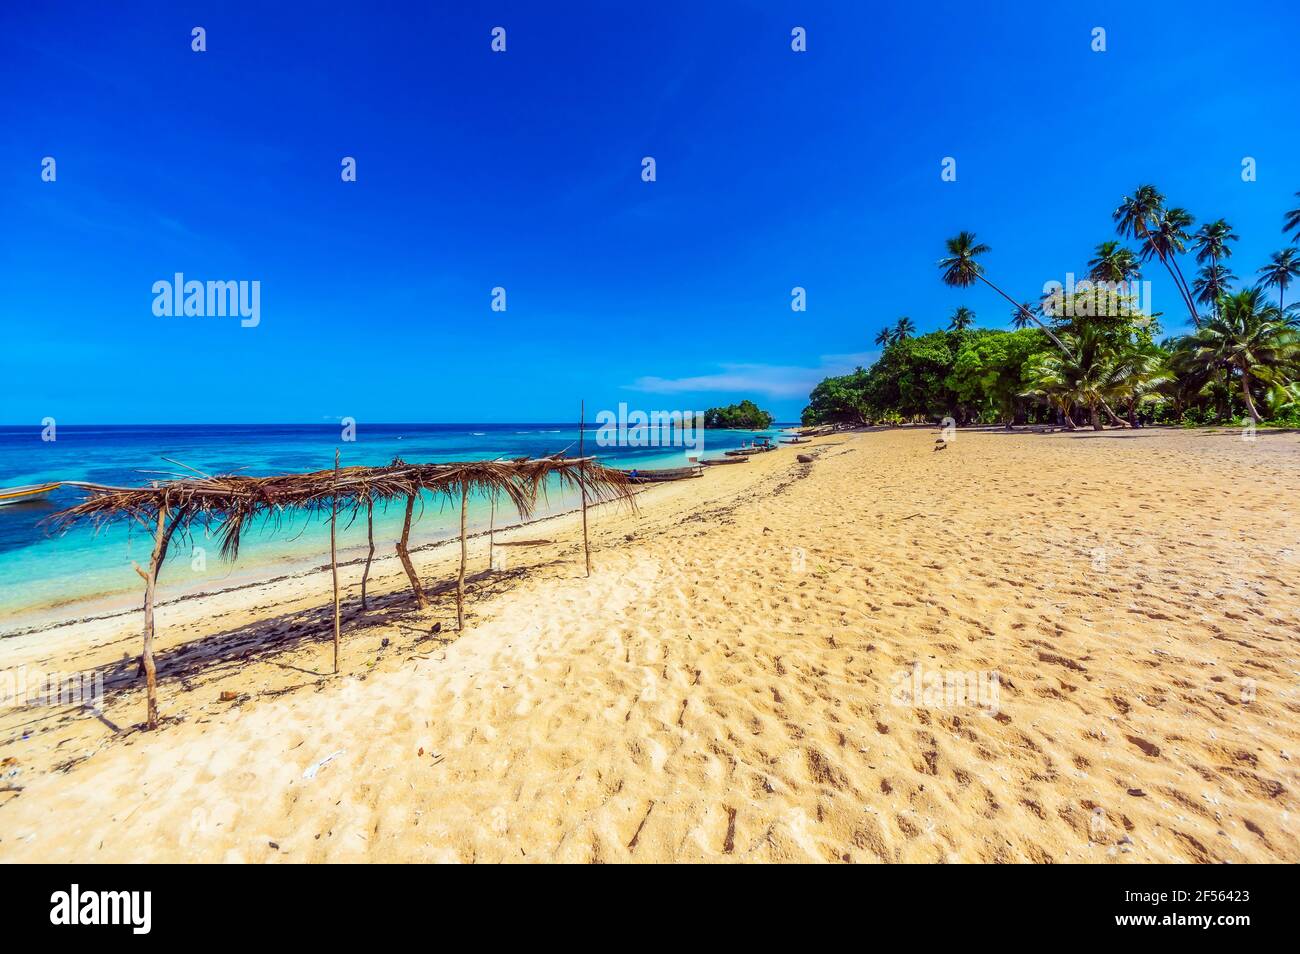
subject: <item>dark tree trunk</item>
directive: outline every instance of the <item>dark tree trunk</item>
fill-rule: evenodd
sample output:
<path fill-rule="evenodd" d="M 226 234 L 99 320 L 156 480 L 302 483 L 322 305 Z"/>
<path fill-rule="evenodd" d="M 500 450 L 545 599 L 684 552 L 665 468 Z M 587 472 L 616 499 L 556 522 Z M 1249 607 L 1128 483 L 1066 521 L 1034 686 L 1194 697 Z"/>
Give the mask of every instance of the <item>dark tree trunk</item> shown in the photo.
<path fill-rule="evenodd" d="M 1242 367 L 1241 385 L 1243 398 L 1250 418 L 1253 423 L 1258 423 L 1260 418 L 1252 397 L 1250 390 L 1250 376 L 1248 371 Z"/>
<path fill-rule="evenodd" d="M 416 573 L 409 556 L 408 543 L 415 497 L 412 493 L 408 498 L 402 535 L 396 545 L 396 551 L 410 582 L 419 609 L 428 608 L 429 602 Z"/>

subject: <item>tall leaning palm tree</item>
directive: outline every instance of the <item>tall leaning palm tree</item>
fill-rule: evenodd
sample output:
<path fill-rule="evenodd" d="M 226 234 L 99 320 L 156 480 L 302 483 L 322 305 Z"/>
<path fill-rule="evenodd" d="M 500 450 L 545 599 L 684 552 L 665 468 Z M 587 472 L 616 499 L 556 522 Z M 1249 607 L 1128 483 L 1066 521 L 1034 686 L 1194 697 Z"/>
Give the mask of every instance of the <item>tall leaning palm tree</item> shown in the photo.
<path fill-rule="evenodd" d="M 972 310 L 965 306 L 959 306 L 955 311 L 950 321 L 949 330 L 956 332 L 962 332 L 973 325 L 975 318 L 975 314 Z"/>
<path fill-rule="evenodd" d="M 1190 239 L 1189 230 L 1194 222 L 1193 217 L 1184 209 L 1176 207 L 1162 210 L 1151 232 L 1151 244 L 1172 267 L 1172 271 L 1186 301 L 1190 304 L 1194 319 L 1199 318 L 1192 302 L 1192 293 L 1178 263 L 1178 255 L 1184 253 Z"/>
<path fill-rule="evenodd" d="M 949 255 L 938 263 L 944 283 L 952 287 L 968 288 L 980 281 L 986 284 L 1039 326 L 1063 354 L 1070 355 L 1070 351 L 1045 323 L 986 277 L 983 266 L 977 261 L 978 257 L 988 253 L 992 248 L 986 244 L 978 242 L 973 232 L 963 231 L 956 236 L 945 241 Z"/>
<path fill-rule="evenodd" d="M 978 242 L 974 232 L 963 231 L 946 241 L 948 256 L 938 262 L 944 283 L 952 287 L 968 288 L 978 280 L 987 285 L 1008 301 L 1037 325 L 1066 358 L 1077 360 L 1072 352 L 1046 323 L 1025 306 L 1019 303 L 986 277 L 983 266 L 977 261 L 978 257 L 992 250 L 987 244 Z M 1121 426 L 1129 426 L 1115 415 L 1103 397 L 1099 395 L 1099 403 L 1111 419 Z"/>
<path fill-rule="evenodd" d="M 1270 384 L 1277 383 L 1294 367 L 1300 352 L 1300 335 L 1282 320 L 1281 309 L 1266 300 L 1260 288 L 1244 290 L 1221 299 L 1220 315 L 1212 319 L 1180 346 L 1187 351 L 1187 362 L 1211 373 L 1221 370 L 1239 375 L 1242 398 L 1251 420 L 1256 423 L 1260 418 L 1251 391 L 1251 383 L 1256 380 Z"/>
<path fill-rule="evenodd" d="M 1143 261 L 1155 255 L 1165 266 L 1189 311 L 1194 325 L 1199 325 L 1200 319 L 1190 292 L 1182 278 L 1176 262 L 1171 262 L 1166 251 L 1177 247 L 1181 252 L 1181 243 L 1185 242 L 1185 230 L 1191 223 L 1191 217 L 1183 210 L 1165 210 L 1164 197 L 1152 184 L 1139 185 L 1132 196 L 1125 196 L 1113 215 L 1120 237 L 1131 237 L 1141 242 Z"/>
<path fill-rule="evenodd" d="M 1133 252 L 1116 241 L 1104 241 L 1096 247 L 1094 258 L 1089 261 L 1089 279 L 1095 282 L 1127 283 L 1140 277 L 1140 264 Z"/>
<path fill-rule="evenodd" d="M 1285 212 L 1283 231 L 1288 233 L 1295 231 L 1293 241 L 1300 242 L 1300 207 Z M 1296 192 L 1296 198 L 1300 200 L 1300 192 Z"/>
<path fill-rule="evenodd" d="M 910 317 L 905 316 L 898 319 L 892 331 L 892 338 L 895 342 L 912 337 L 916 330 L 915 326 Z"/>
<path fill-rule="evenodd" d="M 1269 263 L 1258 270 L 1260 287 L 1274 286 L 1279 289 L 1279 311 L 1285 311 L 1285 291 L 1291 282 L 1300 277 L 1300 251 L 1293 247 L 1274 252 Z"/>
<path fill-rule="evenodd" d="M 881 329 L 876 336 L 874 340 L 875 344 L 885 348 L 893 342 L 893 330 L 887 327 Z"/>
<path fill-rule="evenodd" d="M 1203 266 L 1194 285 L 1198 302 L 1207 303 L 1204 297 L 1203 279 L 1210 278 L 1213 285 L 1219 278 L 1227 275 L 1226 268 L 1221 272 L 1219 266 L 1220 261 L 1231 257 L 1232 251 L 1230 243 L 1239 239 L 1225 219 L 1221 219 L 1204 225 L 1192 236 L 1192 243 L 1196 250 L 1196 262 Z M 1218 298 L 1222 293 L 1221 289 L 1209 301 L 1214 307 L 1214 314 L 1218 314 Z"/>

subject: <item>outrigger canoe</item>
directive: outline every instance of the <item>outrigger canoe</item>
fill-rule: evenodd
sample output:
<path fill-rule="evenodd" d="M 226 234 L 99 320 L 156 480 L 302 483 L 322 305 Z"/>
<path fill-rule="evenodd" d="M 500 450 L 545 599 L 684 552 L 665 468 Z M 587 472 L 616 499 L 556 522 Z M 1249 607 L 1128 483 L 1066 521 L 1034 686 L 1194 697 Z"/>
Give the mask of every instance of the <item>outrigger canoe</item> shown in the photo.
<path fill-rule="evenodd" d="M 0 506 L 39 500 L 62 485 L 58 482 L 43 484 L 4 488 L 0 488 Z"/>

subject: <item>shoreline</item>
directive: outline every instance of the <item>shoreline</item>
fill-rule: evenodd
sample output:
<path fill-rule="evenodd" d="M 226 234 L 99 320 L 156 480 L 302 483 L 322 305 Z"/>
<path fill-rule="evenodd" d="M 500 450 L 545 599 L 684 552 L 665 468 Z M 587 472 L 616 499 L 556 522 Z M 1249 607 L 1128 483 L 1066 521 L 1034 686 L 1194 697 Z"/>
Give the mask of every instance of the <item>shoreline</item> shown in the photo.
<path fill-rule="evenodd" d="M 0 635 L 131 608 L 140 598 L 138 581 L 130 562 L 147 563 L 149 553 L 139 528 L 118 521 L 101 528 L 78 527 L 66 536 L 37 521 L 73 504 L 80 495 L 70 489 L 44 507 L 0 508 L 0 591 Z M 217 591 L 311 569 L 330 548 L 328 520 L 296 512 L 289 517 L 292 527 L 252 530 L 234 565 L 224 562 L 197 534 L 191 544 L 202 565 L 187 566 L 174 551 L 160 577 L 159 595 L 165 598 Z M 464 458 L 467 445 L 481 440 L 467 425 L 414 425 L 409 449 L 396 442 L 402 437 L 373 424 L 369 444 L 348 453 L 368 462 L 407 450 L 436 457 L 441 453 Z M 105 467 L 122 467 L 158 452 L 157 448 L 103 441 L 92 443 L 80 465 L 65 465 L 63 477 L 130 485 L 134 475 L 105 473 Z M 239 470 L 239 460 L 258 471 L 275 472 L 299 466 L 307 437 L 297 432 L 282 437 L 275 434 L 252 448 L 240 444 L 225 466 Z M 424 496 L 411 538 L 412 548 L 459 535 L 457 522 L 437 498 Z M 649 468 L 678 466 L 683 447 L 653 444 L 647 447 L 613 448 L 605 461 L 609 466 Z M 555 435 L 536 428 L 511 435 L 493 432 L 482 438 L 485 456 L 512 456 L 514 450 L 536 450 L 532 443 Z M 546 486 L 529 520 L 578 507 L 576 490 Z M 401 509 L 384 507 L 375 511 L 374 538 L 381 553 L 401 534 Z M 339 551 L 366 552 L 365 520 L 340 526 Z M 490 517 L 489 501 L 474 494 L 469 503 L 469 526 L 486 530 Z M 716 452 L 736 444 L 749 432 L 730 432 L 717 439 Z M 439 450 L 438 444 L 449 440 L 448 433 L 461 443 Z M 212 443 L 212 436 L 194 436 L 192 440 Z M 84 433 L 85 427 L 69 430 L 69 436 Z M 206 453 L 224 451 L 214 445 Z M 152 427 L 126 429 L 150 432 Z M 511 440 L 525 443 L 512 449 Z"/>
<path fill-rule="evenodd" d="M 111 620 L 142 611 L 139 607 L 122 605 L 127 602 L 127 594 L 112 594 L 73 599 L 55 607 L 21 610 L 14 614 L 17 618 L 48 616 L 48 618 L 13 629 L 0 629 L 0 641 L 41 632 L 48 632 L 84 623 Z M 329 564 L 308 566 L 320 558 L 309 559 L 279 559 L 244 571 L 257 576 L 233 584 L 214 587 L 203 587 L 155 602 L 156 607 L 180 604 L 289 580 L 298 579 L 329 569 Z M 498 527 L 494 531 L 483 530 L 467 533 L 467 539 L 472 540 L 554 520 L 580 513 L 580 507 L 544 515 Z M 352 546 L 340 551 L 339 568 L 359 566 L 365 563 L 364 547 Z M 459 538 L 452 534 L 410 548 L 410 553 L 414 555 L 457 543 Z M 395 553 L 381 554 L 377 545 L 372 567 L 398 559 Z M 83 615 L 75 616 L 55 615 L 61 607 L 84 606 Z M 130 593 L 130 603 L 140 603 L 139 593 Z M 355 553 L 359 550 L 363 555 L 344 559 L 344 553 Z M 589 512 L 608 504 L 594 503 L 589 505 Z M 265 571 L 275 575 L 264 576 Z"/>
<path fill-rule="evenodd" d="M 5 640 L 92 622 L 111 620 L 139 612 L 140 595 L 135 589 L 116 593 L 78 597 L 50 606 L 15 609 L 0 628 L 0 646 Z M 205 584 L 156 602 L 157 606 L 173 605 L 305 577 L 329 568 L 317 562 L 324 556 L 303 556 L 281 557 L 240 570 L 232 566 L 227 578 L 238 577 L 237 582 Z M 1085 437 L 1092 434 L 1190 433 L 1205 436 L 1239 436 L 1240 429 L 1218 425 L 1193 428 L 1169 424 L 1147 425 L 1132 431 L 1109 427 L 1102 433 L 1083 426 L 1072 431 L 1057 425 L 1029 425 L 1008 429 L 999 424 L 958 426 L 955 433 L 1031 434 L 1046 435 L 1055 433 Z M 806 438 L 809 442 L 852 434 L 925 430 L 938 432 L 939 426 L 932 423 L 909 423 L 898 425 L 864 425 Z M 496 534 L 581 513 L 578 506 L 496 528 Z M 431 551 L 458 541 L 450 524 L 436 538 L 412 547 L 411 554 Z M 364 564 L 364 546 L 353 545 L 340 552 L 339 568 Z M 1257 428 L 1258 436 L 1300 433 L 1296 428 Z M 377 545 L 374 566 L 398 559 L 394 553 L 381 553 Z M 815 444 L 780 445 L 800 453 Z M 473 530 L 467 537 L 472 540 L 488 535 L 488 530 Z M 643 485 L 635 491 L 640 496 L 655 485 Z M 8 625 L 11 619 L 19 620 L 19 626 Z M 344 558 L 347 553 L 363 555 Z M 162 587 L 169 587 L 165 576 Z"/>

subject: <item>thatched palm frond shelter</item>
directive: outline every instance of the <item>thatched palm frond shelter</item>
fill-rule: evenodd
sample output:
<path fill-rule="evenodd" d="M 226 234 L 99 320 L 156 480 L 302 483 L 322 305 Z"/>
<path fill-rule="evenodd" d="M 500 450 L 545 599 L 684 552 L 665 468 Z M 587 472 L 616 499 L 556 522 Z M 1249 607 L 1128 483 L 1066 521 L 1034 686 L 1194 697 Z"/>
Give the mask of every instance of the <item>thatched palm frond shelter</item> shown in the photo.
<path fill-rule="evenodd" d="M 461 499 L 461 564 L 457 590 L 458 624 L 463 628 L 467 501 L 470 494 L 481 494 L 510 502 L 522 520 L 530 515 L 550 479 L 583 490 L 584 508 L 589 497 L 597 502 L 626 500 L 634 504 L 631 487 L 624 472 L 601 465 L 592 458 L 554 458 L 413 464 L 397 459 L 385 466 L 335 468 L 309 473 L 261 477 L 230 475 L 183 477 L 134 488 L 71 481 L 64 484 L 89 492 L 87 499 L 48 518 L 51 525 L 60 532 L 83 522 L 97 526 L 123 520 L 140 523 L 154 538 L 148 571 L 135 567 L 146 583 L 143 660 L 146 679 L 149 728 L 157 727 L 156 672 L 153 656 L 154 607 L 157 578 L 172 539 L 179 533 L 184 539 L 196 526 L 219 539 L 221 557 L 234 561 L 245 533 L 256 524 L 278 530 L 297 515 L 329 514 L 332 528 L 341 513 L 354 520 L 363 509 L 372 521 L 374 504 L 403 500 L 406 506 L 403 532 L 396 548 L 420 608 L 428 605 L 407 550 L 414 503 L 426 493 Z M 337 672 L 337 592 L 336 588 L 335 667 Z"/>

